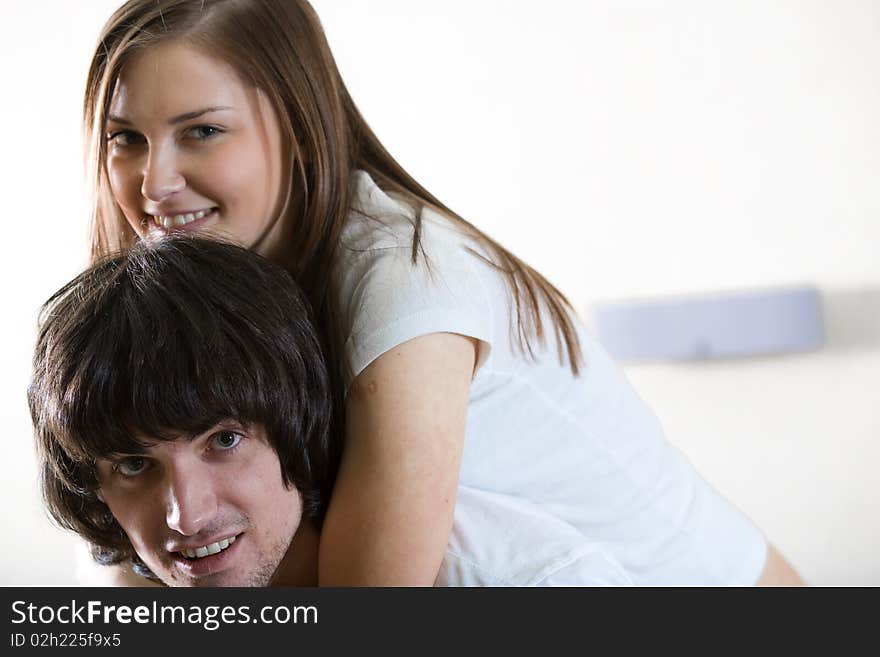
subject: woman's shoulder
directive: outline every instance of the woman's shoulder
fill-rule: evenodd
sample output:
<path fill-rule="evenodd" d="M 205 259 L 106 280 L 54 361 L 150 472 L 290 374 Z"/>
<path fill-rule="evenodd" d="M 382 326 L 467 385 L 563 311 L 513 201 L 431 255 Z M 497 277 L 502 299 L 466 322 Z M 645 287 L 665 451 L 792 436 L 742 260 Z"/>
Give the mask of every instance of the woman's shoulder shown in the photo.
<path fill-rule="evenodd" d="M 383 190 L 366 171 L 359 170 L 354 173 L 352 180 L 352 202 L 341 242 L 344 258 L 353 259 L 368 257 L 373 252 L 397 249 L 404 253 L 412 253 L 415 240 L 418 234 L 418 252 L 427 256 L 442 257 L 462 250 L 474 249 L 476 245 L 469 234 L 443 213 L 429 206 L 416 207 L 410 200 L 394 193 Z"/>
<path fill-rule="evenodd" d="M 382 190 L 365 171 L 356 171 L 352 178 L 351 204 L 342 235 L 341 242 L 343 257 L 357 257 L 374 250 L 399 248 L 412 239 L 412 221 L 413 213 L 411 209 Z"/>
<path fill-rule="evenodd" d="M 471 298 L 480 260 L 474 252 L 480 253 L 473 240 L 448 217 L 430 207 L 415 208 L 407 201 L 381 190 L 365 172 L 359 172 L 353 202 L 340 244 L 337 272 L 342 302 L 351 301 L 354 309 L 375 306 L 380 301 L 387 306 L 405 302 L 406 307 L 425 307 L 451 303 L 454 297 Z"/>
<path fill-rule="evenodd" d="M 355 371 L 393 346 L 418 336 L 441 332 L 456 333 L 491 343 L 495 318 L 488 285 L 482 281 L 481 261 L 469 248 L 468 238 L 440 213 L 424 207 L 416 216 L 407 203 L 384 192 L 365 173 L 358 176 L 349 220 L 340 247 L 337 275 L 341 326 Z"/>

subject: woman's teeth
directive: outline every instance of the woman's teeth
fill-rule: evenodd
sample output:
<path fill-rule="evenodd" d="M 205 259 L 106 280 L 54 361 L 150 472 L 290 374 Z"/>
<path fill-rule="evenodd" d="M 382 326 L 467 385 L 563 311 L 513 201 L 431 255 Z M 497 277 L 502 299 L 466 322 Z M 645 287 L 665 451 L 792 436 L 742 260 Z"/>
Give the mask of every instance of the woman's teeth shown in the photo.
<path fill-rule="evenodd" d="M 211 208 L 193 213 L 182 214 L 171 216 L 153 216 L 152 218 L 156 225 L 167 229 L 182 226 L 202 218 L 213 211 Z"/>
<path fill-rule="evenodd" d="M 184 556 L 191 559 L 197 559 L 216 554 L 227 548 L 235 541 L 236 537 L 233 536 L 228 539 L 224 539 L 206 546 L 199 547 L 194 549 L 186 549 L 179 552 Z"/>

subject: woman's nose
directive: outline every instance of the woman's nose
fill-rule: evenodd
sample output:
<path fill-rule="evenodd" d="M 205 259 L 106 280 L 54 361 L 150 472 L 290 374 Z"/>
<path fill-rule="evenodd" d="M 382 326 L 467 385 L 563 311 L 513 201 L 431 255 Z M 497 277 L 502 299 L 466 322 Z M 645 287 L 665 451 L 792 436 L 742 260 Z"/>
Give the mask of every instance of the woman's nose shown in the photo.
<path fill-rule="evenodd" d="M 155 149 L 150 152 L 142 173 L 142 180 L 141 193 L 144 198 L 155 203 L 161 203 L 173 194 L 183 190 L 186 186 L 186 181 L 180 169 L 178 158 L 170 149 L 163 150 Z"/>

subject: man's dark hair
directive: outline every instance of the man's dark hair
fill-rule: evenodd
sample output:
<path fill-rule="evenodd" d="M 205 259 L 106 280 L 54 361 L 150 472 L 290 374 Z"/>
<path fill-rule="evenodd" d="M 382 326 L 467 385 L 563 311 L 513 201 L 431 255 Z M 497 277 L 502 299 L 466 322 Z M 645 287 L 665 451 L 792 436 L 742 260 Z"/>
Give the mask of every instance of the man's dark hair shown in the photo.
<path fill-rule="evenodd" d="M 139 573 L 150 575 L 110 510 L 97 496 L 96 460 L 118 453 L 136 453 L 144 449 L 142 437 L 164 440 L 203 432 L 225 419 L 261 425 L 279 458 L 283 482 L 296 487 L 302 495 L 304 515 L 321 524 L 338 459 L 338 445 L 331 435 L 331 386 L 310 308 L 289 273 L 250 251 L 224 242 L 179 236 L 138 242 L 128 250 L 98 262 L 54 294 L 42 308 L 28 397 L 40 462 L 42 492 L 50 514 L 63 527 L 77 532 L 92 544 L 95 560 L 107 564 L 131 561 Z"/>

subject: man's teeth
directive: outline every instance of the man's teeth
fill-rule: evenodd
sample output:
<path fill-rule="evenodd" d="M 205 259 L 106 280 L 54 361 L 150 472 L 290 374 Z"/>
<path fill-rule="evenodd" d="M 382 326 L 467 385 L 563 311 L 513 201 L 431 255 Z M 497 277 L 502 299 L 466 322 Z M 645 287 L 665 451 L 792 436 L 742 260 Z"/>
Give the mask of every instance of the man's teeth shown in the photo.
<path fill-rule="evenodd" d="M 224 539 L 206 546 L 199 547 L 194 549 L 186 549 L 179 552 L 186 557 L 192 559 L 201 558 L 216 554 L 225 549 L 235 541 L 236 537 L 233 536 L 228 539 Z"/>
<path fill-rule="evenodd" d="M 174 227 L 182 226 L 202 218 L 211 212 L 211 208 L 193 213 L 182 214 L 171 216 L 153 216 L 153 221 L 159 226 L 168 229 Z"/>

